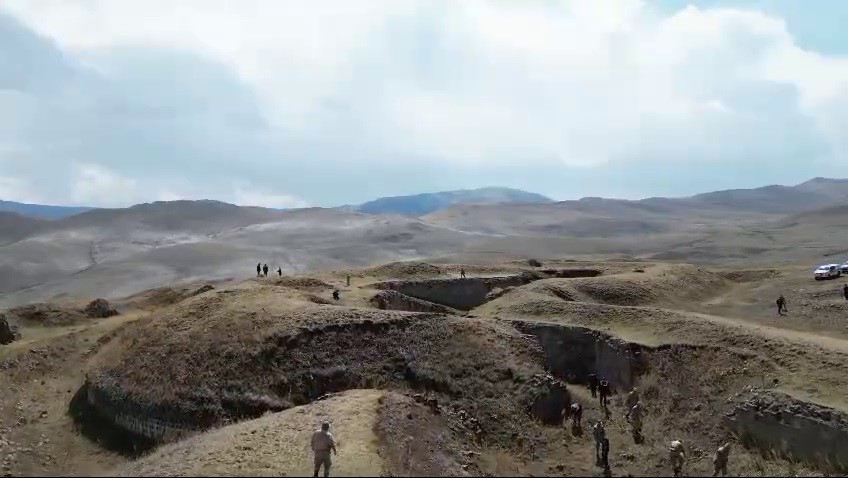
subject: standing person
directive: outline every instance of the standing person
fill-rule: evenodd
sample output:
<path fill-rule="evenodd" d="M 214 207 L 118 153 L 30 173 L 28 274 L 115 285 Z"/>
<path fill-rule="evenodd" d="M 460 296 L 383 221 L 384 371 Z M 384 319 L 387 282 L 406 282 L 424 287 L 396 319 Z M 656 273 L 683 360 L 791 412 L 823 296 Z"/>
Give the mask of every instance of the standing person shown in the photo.
<path fill-rule="evenodd" d="M 267 277 L 269 269 L 267 264 L 266 263 L 263 267 L 264 276 Z"/>
<path fill-rule="evenodd" d="M 281 267 L 278 267 L 278 271 L 277 271 L 279 276 L 281 277 L 282 275 L 282 271 Z"/>
<path fill-rule="evenodd" d="M 258 263 L 256 267 L 257 275 L 257 277 L 261 277 L 262 273 L 261 263 Z"/>
<path fill-rule="evenodd" d="M 640 400 L 640 396 L 639 393 L 638 388 L 634 386 L 632 390 L 629 393 L 626 399 L 626 406 L 627 410 L 631 410 Z"/>
<path fill-rule="evenodd" d="M 626 419 L 630 422 L 634 438 L 637 442 L 641 441 L 642 433 L 641 435 L 642 427 L 642 414 L 641 407 L 638 401 L 633 407 L 629 409 L 626 415 Z"/>
<path fill-rule="evenodd" d="M 351 278 L 349 274 L 347 275 L 346 276 L 346 286 L 349 287 L 350 287 L 350 280 Z"/>
<path fill-rule="evenodd" d="M 728 442 L 722 446 L 717 449 L 714 459 L 714 472 L 713 476 L 718 476 L 720 472 L 722 476 L 726 476 L 728 474 L 727 467 L 730 448 L 731 444 Z"/>
<path fill-rule="evenodd" d="M 601 446 L 602 451 L 601 460 L 602 465 L 605 471 L 610 469 L 609 464 L 608 458 L 609 454 L 609 446 L 610 446 L 608 437 L 604 436 Z"/>
<path fill-rule="evenodd" d="M 460 273 L 461 278 L 466 278 L 466 273 L 464 268 L 461 268 Z"/>
<path fill-rule="evenodd" d="M 611 392 L 610 386 L 608 381 L 604 378 L 600 380 L 599 391 L 599 404 L 606 410 L 608 407 L 608 399 Z"/>
<path fill-rule="evenodd" d="M 597 398 L 598 379 L 596 374 L 592 373 L 593 374 L 590 374 L 588 379 L 588 383 L 592 398 Z"/>
<path fill-rule="evenodd" d="M 603 424 L 603 422 L 599 420 L 593 425 L 592 430 L 593 437 L 595 446 L 596 465 L 602 465 L 602 453 L 604 441 L 606 438 L 605 430 Z"/>
<path fill-rule="evenodd" d="M 848 300 L 848 284 L 845 284 L 843 287 L 843 294 L 845 299 Z"/>
<path fill-rule="evenodd" d="M 778 309 L 778 311 L 779 315 L 783 315 L 784 312 L 788 312 L 788 309 L 786 305 L 786 301 L 785 297 L 781 294 L 777 300 L 776 302 Z"/>
<path fill-rule="evenodd" d="M 313 477 L 317 478 L 320 468 L 324 466 L 324 477 L 329 477 L 331 462 L 331 452 L 337 455 L 334 438 L 329 432 L 330 424 L 327 422 L 323 422 L 320 430 L 314 431 L 311 438 L 311 448 L 314 453 L 314 472 Z"/>

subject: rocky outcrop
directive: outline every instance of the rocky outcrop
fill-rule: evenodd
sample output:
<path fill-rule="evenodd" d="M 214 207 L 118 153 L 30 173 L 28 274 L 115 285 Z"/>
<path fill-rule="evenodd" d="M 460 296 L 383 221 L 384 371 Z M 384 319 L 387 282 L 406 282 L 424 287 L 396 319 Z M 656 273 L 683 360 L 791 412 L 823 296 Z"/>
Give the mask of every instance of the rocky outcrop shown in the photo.
<path fill-rule="evenodd" d="M 798 400 L 783 394 L 772 392 L 759 392 L 750 397 L 725 417 L 726 423 L 740 435 L 747 443 L 769 451 L 774 451 L 795 459 L 813 463 L 842 472 L 848 471 L 848 414 L 826 407 Z"/>
<path fill-rule="evenodd" d="M 6 316 L 0 313 L 0 345 L 6 345 L 11 343 L 20 338 L 20 335 L 16 326 L 10 323 Z"/>
<path fill-rule="evenodd" d="M 85 315 L 90 318 L 107 318 L 120 314 L 115 308 L 111 306 L 109 302 L 104 299 L 98 298 L 87 305 L 84 311 Z"/>

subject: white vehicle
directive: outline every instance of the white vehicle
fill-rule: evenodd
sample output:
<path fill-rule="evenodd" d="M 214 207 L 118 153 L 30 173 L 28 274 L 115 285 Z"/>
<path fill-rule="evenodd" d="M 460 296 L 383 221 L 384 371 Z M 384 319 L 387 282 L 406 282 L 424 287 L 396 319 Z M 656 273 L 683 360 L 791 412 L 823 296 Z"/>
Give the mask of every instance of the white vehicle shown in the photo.
<path fill-rule="evenodd" d="M 828 264 L 819 266 L 814 272 L 814 276 L 815 280 L 821 280 L 833 278 L 837 278 L 841 276 L 841 270 L 839 264 Z"/>
<path fill-rule="evenodd" d="M 848 274 L 848 262 L 846 262 L 841 265 L 840 269 L 842 274 Z"/>

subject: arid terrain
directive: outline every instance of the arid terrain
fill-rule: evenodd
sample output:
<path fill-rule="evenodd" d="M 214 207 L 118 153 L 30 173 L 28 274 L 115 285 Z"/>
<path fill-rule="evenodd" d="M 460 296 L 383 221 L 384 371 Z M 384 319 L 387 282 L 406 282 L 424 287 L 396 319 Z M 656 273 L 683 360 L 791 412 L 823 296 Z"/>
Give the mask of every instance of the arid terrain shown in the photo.
<path fill-rule="evenodd" d="M 848 420 L 848 335 L 841 279 L 816 282 L 802 263 L 770 267 L 700 266 L 663 261 L 603 260 L 583 261 L 540 258 L 541 265 L 522 260 L 470 264 L 460 263 L 395 262 L 370 267 L 162 287 L 111 301 L 119 315 L 93 319 L 84 312 L 86 301 L 56 302 L 7 310 L 6 319 L 18 325 L 21 339 L 0 347 L 0 369 L 11 386 L 0 389 L 0 464 L 6 474 L 236 475 L 302 475 L 310 472 L 309 432 L 327 419 L 339 443 L 333 475 L 604 475 L 594 461 L 590 424 L 604 418 L 611 445 L 609 474 L 669 476 L 668 442 L 679 438 L 687 448 L 685 474 L 711 475 L 714 449 L 731 441 L 730 473 L 746 475 L 819 475 L 844 470 Z M 625 418 L 624 397 L 633 386 L 639 387 L 644 414 L 644 440 L 636 443 Z M 608 378 L 614 390 L 607 417 L 585 387 L 590 372 Z M 562 419 L 562 410 L 575 401 L 585 406 L 581 429 Z M 778 317 L 773 299 L 785 294 L 790 312 Z"/>
<path fill-rule="evenodd" d="M 332 475 L 592 475 L 670 476 L 669 442 L 681 439 L 686 451 L 684 474 L 712 475 L 715 448 L 731 442 L 730 474 L 757 476 L 815 476 L 848 471 L 848 304 L 842 289 L 848 278 L 813 281 L 814 265 L 847 260 L 839 231 L 848 225 L 848 210 L 838 204 L 840 180 L 814 180 L 795 187 L 725 192 L 679 199 L 613 200 L 455 205 L 420 216 L 369 214 L 347 208 L 280 211 L 207 202 L 156 203 L 115 210 L 94 210 L 53 220 L 5 214 L 0 259 L 0 375 L 0 470 L 7 475 L 302 475 L 310 472 L 309 434 L 325 419 L 339 442 Z M 632 434 L 624 399 L 634 386 L 639 389 L 644 425 L 641 440 Z M 607 471 L 596 463 L 591 426 L 602 418 L 611 447 Z M 592 374 L 609 380 L 613 394 L 605 411 L 587 387 Z M 585 408 L 580 427 L 571 426 L 566 412 L 574 402 Z M 783 294 L 789 311 L 779 316 L 774 301 Z M 255 263 L 269 264 L 269 276 L 256 277 Z"/>
<path fill-rule="evenodd" d="M 848 209 L 844 205 L 846 180 L 818 178 L 793 186 L 768 186 L 755 189 L 722 191 L 683 198 L 652 198 L 636 201 L 595 198 L 559 202 L 455 203 L 420 216 L 362 212 L 352 207 L 279 210 L 237 206 L 213 201 L 178 201 L 143 204 L 123 209 L 97 209 L 53 220 L 0 211 L 0 308 L 77 297 L 107 296 L 117 298 L 172 283 L 244 278 L 258 261 L 291 275 L 404 260 L 416 260 L 485 263 L 533 257 L 551 257 L 590 260 L 614 257 L 710 264 L 785 264 L 805 261 L 807 268 L 848 254 L 840 234 L 848 224 Z"/>

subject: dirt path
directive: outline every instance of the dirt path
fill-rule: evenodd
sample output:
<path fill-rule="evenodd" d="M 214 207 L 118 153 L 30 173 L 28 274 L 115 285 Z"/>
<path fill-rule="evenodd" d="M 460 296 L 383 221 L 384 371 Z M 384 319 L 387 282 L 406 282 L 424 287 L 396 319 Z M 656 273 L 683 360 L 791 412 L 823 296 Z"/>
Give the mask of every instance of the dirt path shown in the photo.
<path fill-rule="evenodd" d="M 84 382 L 87 352 L 105 335 L 139 318 L 136 312 L 105 319 L 93 320 L 89 323 L 65 327 L 25 327 L 22 331 L 23 339 L 0 349 L 0 371 L 6 381 L 0 388 L 0 460 L 0 472 L 15 475 L 83 474 L 96 473 L 127 461 L 123 457 L 107 451 L 79 434 L 67 412 L 70 399 Z"/>

